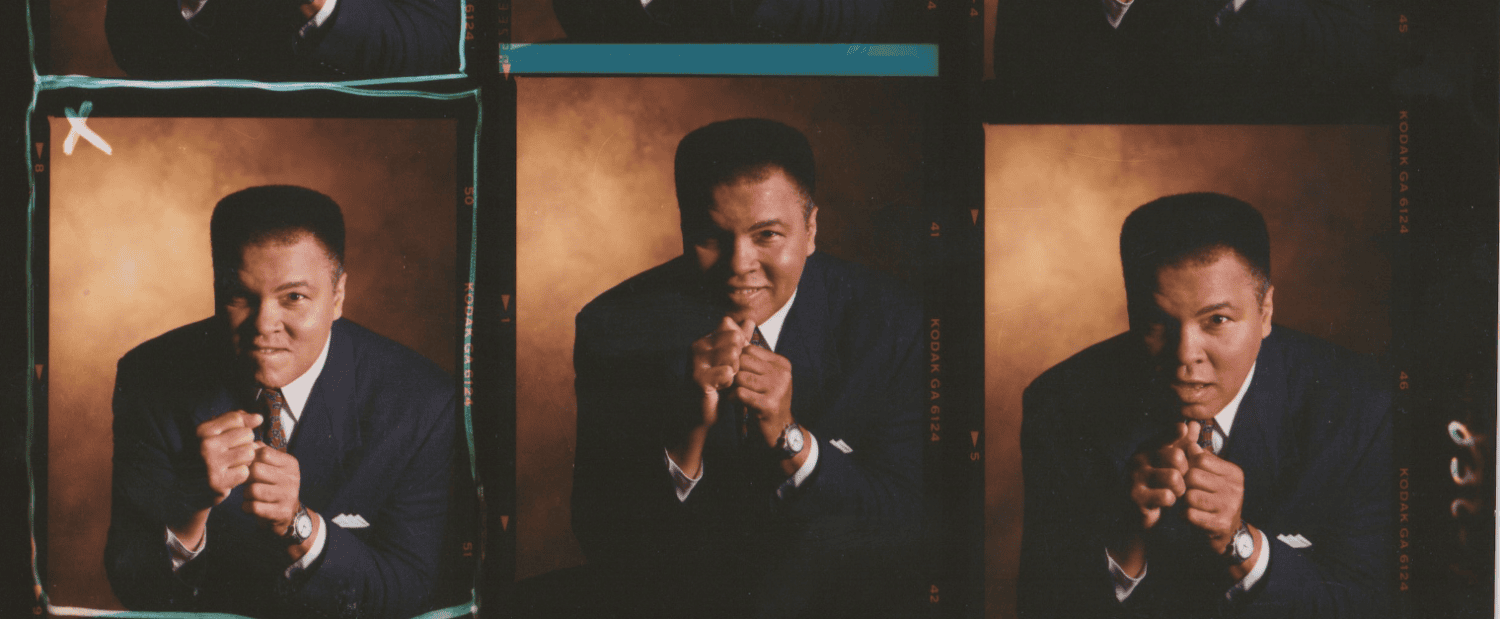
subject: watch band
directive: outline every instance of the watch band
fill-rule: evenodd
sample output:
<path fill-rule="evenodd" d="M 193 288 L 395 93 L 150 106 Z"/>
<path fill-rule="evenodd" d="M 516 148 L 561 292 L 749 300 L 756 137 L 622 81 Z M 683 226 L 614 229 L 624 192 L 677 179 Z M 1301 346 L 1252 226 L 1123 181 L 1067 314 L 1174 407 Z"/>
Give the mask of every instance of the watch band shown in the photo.
<path fill-rule="evenodd" d="M 1240 526 L 1226 546 L 1221 556 L 1229 565 L 1238 565 L 1250 559 L 1254 554 L 1254 545 L 1255 539 L 1248 527 L 1248 523 L 1242 520 Z M 1241 555 L 1241 545 L 1247 546 L 1246 551 Z M 1246 540 L 1249 544 L 1243 544 Z"/>
<path fill-rule="evenodd" d="M 800 427 L 797 423 L 793 422 L 785 427 L 777 441 L 776 448 L 784 458 L 793 458 L 805 448 L 805 434 L 801 431 Z"/>
<path fill-rule="evenodd" d="M 299 509 L 294 515 L 286 530 L 282 535 L 282 539 L 289 545 L 301 544 L 309 538 L 311 533 L 311 519 L 309 514 L 305 505 L 299 505 Z M 299 530 L 299 524 L 304 522 L 308 524 L 308 534 L 302 534 Z"/>

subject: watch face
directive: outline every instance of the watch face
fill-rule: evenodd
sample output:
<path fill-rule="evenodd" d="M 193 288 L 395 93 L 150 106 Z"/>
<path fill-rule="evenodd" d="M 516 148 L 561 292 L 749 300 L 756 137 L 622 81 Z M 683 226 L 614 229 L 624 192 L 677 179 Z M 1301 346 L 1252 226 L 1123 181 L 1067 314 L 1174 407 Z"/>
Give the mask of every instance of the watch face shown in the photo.
<path fill-rule="evenodd" d="M 1247 533 L 1245 534 L 1237 535 L 1235 539 L 1236 554 L 1240 557 L 1248 559 L 1254 552 L 1254 541 L 1252 536 Z"/>
<path fill-rule="evenodd" d="M 801 430 L 789 429 L 786 433 L 786 442 L 788 451 L 794 454 L 799 453 L 803 447 L 803 436 Z"/>
<path fill-rule="evenodd" d="M 296 532 L 299 537 L 306 538 L 311 535 L 312 523 L 310 517 L 303 515 L 299 515 L 294 522 L 296 528 Z"/>

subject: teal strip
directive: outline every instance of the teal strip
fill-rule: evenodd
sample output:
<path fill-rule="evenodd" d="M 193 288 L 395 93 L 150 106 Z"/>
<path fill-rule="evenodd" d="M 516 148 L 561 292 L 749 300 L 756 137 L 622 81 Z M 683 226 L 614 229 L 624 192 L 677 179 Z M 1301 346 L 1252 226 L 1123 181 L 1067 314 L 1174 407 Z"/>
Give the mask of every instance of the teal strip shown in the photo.
<path fill-rule="evenodd" d="M 99 611 L 70 607 L 56 607 L 48 606 L 49 614 L 60 616 L 75 616 L 127 618 L 176 619 L 248 619 L 243 616 L 223 613 L 123 611 Z M 477 614 L 477 607 L 470 601 L 449 607 L 432 611 L 417 616 L 412 619 L 450 619 Z"/>
<path fill-rule="evenodd" d="M 324 90 L 364 96 L 385 97 L 414 97 L 443 100 L 457 100 L 468 96 L 475 90 L 467 90 L 450 93 L 438 93 L 416 90 L 371 90 L 360 87 L 372 85 L 434 81 L 464 77 L 458 74 L 417 78 L 392 78 L 345 82 L 265 82 L 237 79 L 169 81 L 161 82 L 112 78 L 100 78 L 72 75 L 58 76 L 54 75 L 36 76 L 38 90 L 53 90 L 69 88 L 96 89 L 121 87 L 166 90 L 212 87 L 233 88 L 250 88 L 278 92 L 309 90 Z"/>
<path fill-rule="evenodd" d="M 483 122 L 483 109 L 480 91 L 476 90 L 473 93 L 476 112 L 471 158 L 472 188 L 472 202 L 469 206 L 471 221 L 469 251 L 468 284 L 476 284 L 478 233 L 478 216 L 480 196 L 479 156 Z M 482 501 L 483 496 L 482 485 L 478 479 L 475 439 L 473 430 L 471 398 L 464 396 L 463 409 L 471 478 L 475 480 L 477 496 Z M 471 379 L 469 358 L 472 342 L 472 329 L 465 324 L 463 341 L 464 351 L 463 384 L 467 390 L 471 385 Z M 465 320 L 467 324 L 474 317 L 471 312 L 472 306 L 466 303 Z"/>
<path fill-rule="evenodd" d="M 733 75 L 934 77 L 938 75 L 938 49 L 936 45 L 900 44 L 501 44 L 501 69 L 518 74 L 677 74 Z"/>

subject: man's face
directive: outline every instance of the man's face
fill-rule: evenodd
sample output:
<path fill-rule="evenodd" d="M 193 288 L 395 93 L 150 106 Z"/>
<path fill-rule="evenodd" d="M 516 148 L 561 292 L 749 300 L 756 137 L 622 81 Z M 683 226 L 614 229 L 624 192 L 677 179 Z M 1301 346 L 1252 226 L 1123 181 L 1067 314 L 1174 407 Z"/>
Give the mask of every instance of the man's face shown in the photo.
<path fill-rule="evenodd" d="M 304 374 L 317 359 L 329 334 L 332 322 L 341 316 L 346 276 L 341 274 L 334 280 L 335 264 L 322 245 L 311 234 L 300 234 L 294 243 L 269 242 L 251 245 L 243 249 L 236 281 L 224 295 L 222 310 L 230 323 L 234 355 L 254 371 L 255 380 L 263 387 L 280 388 Z"/>
<path fill-rule="evenodd" d="M 1221 251 L 1207 263 L 1190 262 L 1162 268 L 1158 273 L 1153 312 L 1143 323 L 1143 340 L 1156 361 L 1156 371 L 1170 386 L 1180 401 L 1182 416 L 1200 420 L 1213 417 L 1235 397 L 1256 360 L 1261 340 L 1272 331 L 1272 289 L 1267 288 L 1262 302 L 1257 300 L 1258 281 L 1240 257 L 1231 251 Z"/>
<path fill-rule="evenodd" d="M 709 227 L 690 241 L 698 264 L 714 294 L 725 300 L 731 309 L 729 314 L 736 322 L 749 319 L 761 324 L 787 302 L 797 287 L 806 258 L 815 250 L 816 209 L 805 215 L 804 206 L 808 200 L 779 168 L 763 180 L 741 179 L 716 187 L 713 192 L 714 205 L 708 211 Z"/>

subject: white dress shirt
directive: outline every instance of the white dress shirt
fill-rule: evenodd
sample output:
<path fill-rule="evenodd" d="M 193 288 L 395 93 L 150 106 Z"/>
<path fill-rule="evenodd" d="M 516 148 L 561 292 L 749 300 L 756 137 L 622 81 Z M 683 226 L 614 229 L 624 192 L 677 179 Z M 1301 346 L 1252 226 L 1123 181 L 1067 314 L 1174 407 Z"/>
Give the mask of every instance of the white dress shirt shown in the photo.
<path fill-rule="evenodd" d="M 776 491 L 776 496 L 781 499 L 790 491 L 801 486 L 816 468 L 819 452 L 817 442 L 809 430 L 803 427 L 805 449 L 809 450 L 807 459 L 790 478 L 781 484 Z M 762 324 L 757 327 L 770 349 L 774 352 L 786 317 L 796 298 L 795 289 L 788 301 Z M 686 501 L 692 490 L 701 479 L 705 465 L 701 463 L 697 476 L 687 476 L 664 450 L 664 459 L 673 480 L 677 498 L 681 501 Z"/>
<path fill-rule="evenodd" d="M 313 386 L 325 365 L 332 335 L 331 331 L 318 357 L 305 373 L 280 389 L 288 407 L 281 415 L 282 428 L 287 441 L 291 440 L 297 424 L 308 400 Z M 206 546 L 206 528 L 196 549 L 187 549 L 168 527 L 166 538 L 174 573 L 199 555 Z M 327 530 L 321 515 L 317 515 L 317 530 L 311 550 L 288 568 L 285 574 L 288 578 L 310 565 L 320 556 L 326 542 Z M 258 391 L 256 399 L 261 395 Z"/>
<path fill-rule="evenodd" d="M 1214 417 L 1215 431 L 1212 437 L 1214 453 L 1219 453 L 1226 443 L 1240 405 L 1254 376 L 1255 364 L 1251 368 L 1235 397 Z M 1250 572 L 1226 592 L 1226 598 L 1231 600 L 1240 594 L 1250 590 L 1264 575 L 1268 568 L 1270 552 L 1264 532 L 1256 529 L 1258 547 L 1262 550 Z M 1131 595 L 1137 586 L 1145 577 L 1148 571 L 1144 564 L 1139 576 L 1130 577 L 1106 551 L 1109 569 L 1115 586 L 1115 597 L 1122 603 Z"/>

